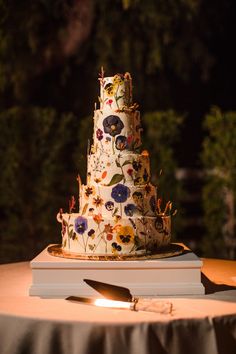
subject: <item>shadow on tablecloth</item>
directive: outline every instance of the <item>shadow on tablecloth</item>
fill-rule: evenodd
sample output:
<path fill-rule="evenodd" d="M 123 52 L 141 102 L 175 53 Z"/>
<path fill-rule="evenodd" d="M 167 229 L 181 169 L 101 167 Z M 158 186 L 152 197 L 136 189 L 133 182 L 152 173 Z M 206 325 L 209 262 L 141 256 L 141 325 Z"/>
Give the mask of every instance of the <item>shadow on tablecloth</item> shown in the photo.
<path fill-rule="evenodd" d="M 201 281 L 205 288 L 205 294 L 212 294 L 218 292 L 230 290 L 236 290 L 236 287 L 234 286 L 229 285 L 225 284 L 217 284 L 211 281 L 205 274 L 201 272 Z"/>

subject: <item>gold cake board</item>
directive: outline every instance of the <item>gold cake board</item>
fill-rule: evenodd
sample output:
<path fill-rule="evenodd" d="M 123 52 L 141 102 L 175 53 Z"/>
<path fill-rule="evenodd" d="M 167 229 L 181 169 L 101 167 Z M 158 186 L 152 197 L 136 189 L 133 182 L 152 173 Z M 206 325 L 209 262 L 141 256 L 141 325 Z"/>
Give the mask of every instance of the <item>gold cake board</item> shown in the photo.
<path fill-rule="evenodd" d="M 59 245 L 50 245 L 31 261 L 30 265 L 32 270 L 32 283 L 29 290 L 29 295 L 50 298 L 64 298 L 71 295 L 84 296 L 99 297 L 98 293 L 87 285 L 83 280 L 84 278 L 96 280 L 129 288 L 133 296 L 149 296 L 156 297 L 161 296 L 196 295 L 204 294 L 204 288 L 201 282 L 201 272 L 202 262 L 196 255 L 181 244 L 172 244 L 169 248 L 157 253 L 144 256 L 134 256 L 115 260 L 111 257 L 105 257 L 103 260 L 100 255 L 92 258 L 81 259 L 74 255 L 66 253 L 66 255 Z"/>
<path fill-rule="evenodd" d="M 159 259 L 176 256 L 184 253 L 184 248 L 182 245 L 171 243 L 171 244 L 163 248 L 158 251 L 152 253 L 142 254 L 134 254 L 130 255 L 128 254 L 122 255 L 116 254 L 118 255 L 109 255 L 87 254 L 88 255 L 69 252 L 64 250 L 61 245 L 58 244 L 49 246 L 47 250 L 49 254 L 53 256 L 71 259 L 88 260 L 107 261 L 111 261 L 138 260 Z"/>

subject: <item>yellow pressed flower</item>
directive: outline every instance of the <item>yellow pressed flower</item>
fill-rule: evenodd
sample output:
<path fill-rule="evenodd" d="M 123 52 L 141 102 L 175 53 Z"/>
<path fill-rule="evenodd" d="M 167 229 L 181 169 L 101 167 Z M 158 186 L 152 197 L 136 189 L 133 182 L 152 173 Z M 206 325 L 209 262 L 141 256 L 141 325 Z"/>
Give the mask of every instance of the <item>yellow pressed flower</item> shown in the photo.
<path fill-rule="evenodd" d="M 107 96 L 110 97 L 114 96 L 114 95 L 116 91 L 116 85 L 111 84 L 107 84 L 104 89 L 105 89 Z"/>
<path fill-rule="evenodd" d="M 118 230 L 116 237 L 118 243 L 125 245 L 127 245 L 133 242 L 134 238 L 134 231 L 132 227 L 130 226 L 121 226 Z"/>
<path fill-rule="evenodd" d="M 123 81 L 121 77 L 119 76 L 121 75 L 115 75 L 113 79 L 113 85 L 118 85 L 122 84 Z"/>

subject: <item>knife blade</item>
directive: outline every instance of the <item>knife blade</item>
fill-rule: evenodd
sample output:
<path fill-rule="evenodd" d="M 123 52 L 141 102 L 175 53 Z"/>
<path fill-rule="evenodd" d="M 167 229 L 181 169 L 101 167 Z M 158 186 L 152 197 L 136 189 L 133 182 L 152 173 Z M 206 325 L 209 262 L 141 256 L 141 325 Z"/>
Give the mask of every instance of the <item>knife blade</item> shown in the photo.
<path fill-rule="evenodd" d="M 172 314 L 172 308 L 173 310 L 172 303 L 167 301 L 163 301 L 154 299 L 137 299 L 131 302 L 119 301 L 104 298 L 96 299 L 84 297 L 70 296 L 65 299 L 68 300 L 83 303 L 90 305 L 101 307 L 117 309 L 124 309 L 134 311 L 140 311 L 153 312 L 161 314 L 165 314 L 167 315 Z"/>
<path fill-rule="evenodd" d="M 133 302 L 129 302 L 112 300 L 108 299 L 102 298 L 95 299 L 86 297 L 70 296 L 65 299 L 68 300 L 83 303 L 90 304 L 88 305 L 93 305 L 101 307 L 116 308 L 123 309 L 134 310 L 135 303 Z"/>
<path fill-rule="evenodd" d="M 97 281 L 89 279 L 83 279 L 86 284 L 87 284 L 98 292 L 106 298 L 109 299 L 120 301 L 130 302 L 134 301 L 134 298 L 128 288 L 110 284 Z"/>

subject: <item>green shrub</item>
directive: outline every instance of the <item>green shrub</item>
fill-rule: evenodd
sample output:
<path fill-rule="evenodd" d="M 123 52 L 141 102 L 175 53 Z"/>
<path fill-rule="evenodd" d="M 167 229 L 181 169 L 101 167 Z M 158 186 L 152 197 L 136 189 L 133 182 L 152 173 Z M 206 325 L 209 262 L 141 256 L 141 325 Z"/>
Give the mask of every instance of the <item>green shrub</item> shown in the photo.
<path fill-rule="evenodd" d="M 21 107 L 15 107 L 0 113 L 0 129 L 1 133 L 0 146 L 1 155 L 0 164 L 0 195 L 1 225 L 0 240 L 1 244 L 0 251 L 0 262 L 12 261 L 31 257 L 39 251 L 50 242 L 60 242 L 60 231 L 55 218 L 59 208 L 65 206 L 66 197 L 73 193 L 71 180 L 72 180 L 70 168 L 71 162 L 70 154 L 67 153 L 68 148 L 75 137 L 73 137 L 75 118 L 72 114 L 58 114 L 53 108 Z"/>
<path fill-rule="evenodd" d="M 204 140 L 203 145 L 202 159 L 206 172 L 206 176 L 205 185 L 203 191 L 203 199 L 204 217 L 206 229 L 206 234 L 203 241 L 203 250 L 207 256 L 218 257 L 224 257 L 233 258 L 236 256 L 235 213 L 236 179 L 236 112 L 223 112 L 217 107 L 213 107 L 210 112 L 204 119 L 204 127 L 207 131 L 207 135 Z"/>

